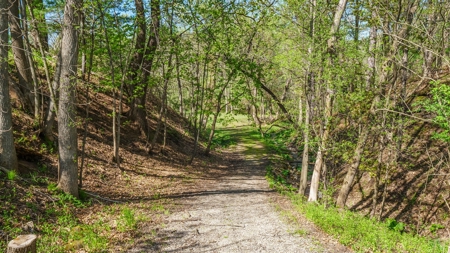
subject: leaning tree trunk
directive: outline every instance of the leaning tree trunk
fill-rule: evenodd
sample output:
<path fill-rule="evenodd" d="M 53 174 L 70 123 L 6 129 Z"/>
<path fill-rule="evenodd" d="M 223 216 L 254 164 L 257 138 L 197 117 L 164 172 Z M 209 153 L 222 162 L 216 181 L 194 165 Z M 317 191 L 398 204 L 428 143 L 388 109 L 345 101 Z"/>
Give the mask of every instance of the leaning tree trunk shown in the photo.
<path fill-rule="evenodd" d="M 56 100 L 59 94 L 58 93 L 61 74 L 61 52 L 58 52 L 55 71 L 52 84 L 51 86 L 54 93 L 54 95 L 50 97 L 50 101 L 47 110 L 42 131 L 42 133 L 45 139 L 51 142 L 53 142 L 54 138 L 53 137 L 53 130 L 55 122 L 55 118 L 57 113 L 56 107 L 55 105 L 59 102 Z"/>
<path fill-rule="evenodd" d="M 16 170 L 18 165 L 13 136 L 12 121 L 12 115 L 9 91 L 8 64 L 8 15 L 6 6 L 8 6 L 8 0 L 0 0 L 0 5 L 4 8 L 0 8 L 0 166 L 6 167 L 7 169 Z"/>
<path fill-rule="evenodd" d="M 77 150 L 77 122 L 75 121 L 76 111 L 75 102 L 76 80 L 76 66 L 78 58 L 78 38 L 76 28 L 78 21 L 76 10 L 81 7 L 81 0 L 67 0 L 64 13 L 64 24 L 62 34 L 62 41 L 61 54 L 62 64 L 61 69 L 60 92 L 58 115 L 58 130 L 59 152 L 59 181 L 58 185 L 63 191 L 72 195 L 78 198 L 78 178 L 77 167 L 78 163 Z"/>
<path fill-rule="evenodd" d="M 19 15 L 19 0 L 9 0 L 10 7 L 9 10 L 9 18 L 11 38 L 11 45 L 14 57 L 14 61 L 17 68 L 19 83 L 19 89 L 24 96 L 24 100 L 23 103 L 30 112 L 34 112 L 34 103 L 35 101 L 34 96 L 38 95 L 31 92 L 33 89 L 32 82 L 32 78 L 30 70 L 30 65 L 26 56 L 23 38 L 23 34 L 22 30 L 20 26 L 21 21 Z"/>
<path fill-rule="evenodd" d="M 212 143 L 213 137 L 214 139 L 216 125 L 218 117 L 222 108 L 221 101 L 227 86 L 228 86 L 228 82 L 221 90 L 218 95 L 217 98 L 216 110 L 213 114 L 213 120 L 211 126 L 211 131 L 208 140 L 207 146 L 205 151 L 205 155 L 209 155 L 211 149 Z"/>
<path fill-rule="evenodd" d="M 347 173 L 342 187 L 339 193 L 337 200 L 337 206 L 341 208 L 345 207 L 345 204 L 351 189 L 360 164 L 365 145 L 368 138 L 369 132 L 371 128 L 368 125 L 362 124 L 362 131 L 358 139 L 351 165 Z"/>

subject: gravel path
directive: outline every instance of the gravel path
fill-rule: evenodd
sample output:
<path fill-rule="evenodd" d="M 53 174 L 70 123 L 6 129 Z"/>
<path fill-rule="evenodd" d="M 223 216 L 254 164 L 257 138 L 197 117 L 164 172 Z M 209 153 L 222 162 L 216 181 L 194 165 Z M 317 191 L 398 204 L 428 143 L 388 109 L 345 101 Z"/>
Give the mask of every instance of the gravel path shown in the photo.
<path fill-rule="evenodd" d="M 179 200 L 183 206 L 181 211 L 172 214 L 165 223 L 166 225 L 158 231 L 156 240 L 150 245 L 141 245 L 128 252 L 274 252 L 337 252 L 335 248 L 328 250 L 316 240 L 313 240 L 307 236 L 301 236 L 302 233 L 295 233 L 295 228 L 283 220 L 271 201 L 276 193 L 269 188 L 265 177 L 265 167 L 268 163 L 262 159 L 257 159 L 258 155 L 247 155 L 244 160 L 242 155 L 245 149 L 251 149 L 242 145 L 237 145 L 233 152 L 241 157 L 230 164 L 221 176 L 202 179 L 203 190 L 189 193 Z M 252 144 L 251 148 L 262 148 Z"/>

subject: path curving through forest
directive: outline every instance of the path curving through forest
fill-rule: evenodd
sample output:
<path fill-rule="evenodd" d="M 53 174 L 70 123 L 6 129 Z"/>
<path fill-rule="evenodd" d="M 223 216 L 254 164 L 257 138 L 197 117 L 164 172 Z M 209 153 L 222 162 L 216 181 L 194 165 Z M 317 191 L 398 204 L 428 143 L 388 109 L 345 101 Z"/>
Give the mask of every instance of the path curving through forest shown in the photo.
<path fill-rule="evenodd" d="M 335 248 L 327 249 L 320 242 L 294 232 L 295 228 L 283 220 L 271 201 L 277 193 L 270 189 L 265 178 L 265 168 L 268 163 L 264 146 L 248 132 L 244 130 L 233 129 L 235 139 L 238 143 L 227 150 L 230 163 L 222 169 L 220 173 L 213 173 L 204 177 L 201 190 L 185 194 L 180 200 L 181 210 L 170 215 L 164 225 L 158 232 L 155 240 L 150 243 L 139 244 L 128 252 L 299 252 L 338 252 Z"/>

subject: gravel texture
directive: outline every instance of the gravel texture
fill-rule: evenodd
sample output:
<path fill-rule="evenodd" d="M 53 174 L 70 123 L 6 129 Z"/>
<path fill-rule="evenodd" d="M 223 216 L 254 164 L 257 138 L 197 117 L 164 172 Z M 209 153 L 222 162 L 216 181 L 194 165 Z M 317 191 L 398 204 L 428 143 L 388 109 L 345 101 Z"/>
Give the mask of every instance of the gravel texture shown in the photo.
<path fill-rule="evenodd" d="M 348 252 L 344 247 L 335 243 L 328 243 L 332 240 L 321 234 L 321 238 L 315 239 L 308 235 L 310 229 L 300 228 L 292 223 L 287 222 L 280 212 L 276 210 L 274 200 L 279 199 L 279 195 L 270 189 L 265 178 L 265 168 L 268 161 L 247 155 L 244 160 L 241 154 L 245 148 L 238 145 L 233 152 L 242 159 L 236 159 L 225 167 L 220 176 L 211 176 L 205 175 L 201 182 L 202 188 L 185 194 L 176 201 L 183 206 L 181 210 L 170 215 L 162 228 L 158 231 L 155 239 L 150 243 L 141 243 L 128 252 L 273 252 Z M 321 244 L 324 239 L 327 243 Z M 313 226 L 311 223 L 306 226 Z"/>

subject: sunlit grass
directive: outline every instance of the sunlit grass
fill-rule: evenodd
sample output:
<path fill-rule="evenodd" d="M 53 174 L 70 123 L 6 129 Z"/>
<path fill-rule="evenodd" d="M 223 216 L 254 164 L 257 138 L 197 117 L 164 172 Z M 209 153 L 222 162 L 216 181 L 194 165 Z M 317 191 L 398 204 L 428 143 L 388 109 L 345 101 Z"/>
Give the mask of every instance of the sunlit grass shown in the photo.
<path fill-rule="evenodd" d="M 381 222 L 347 210 L 341 210 L 334 207 L 330 207 L 326 208 L 322 205 L 305 202 L 303 198 L 294 191 L 285 187 L 272 178 L 268 177 L 271 187 L 276 189 L 290 198 L 295 207 L 297 212 L 302 213 L 306 218 L 310 220 L 326 233 L 334 237 L 342 244 L 349 247 L 356 252 L 400 252 L 423 253 L 443 253 L 447 252 L 448 243 L 434 239 L 420 236 L 393 229 L 389 222 Z"/>

